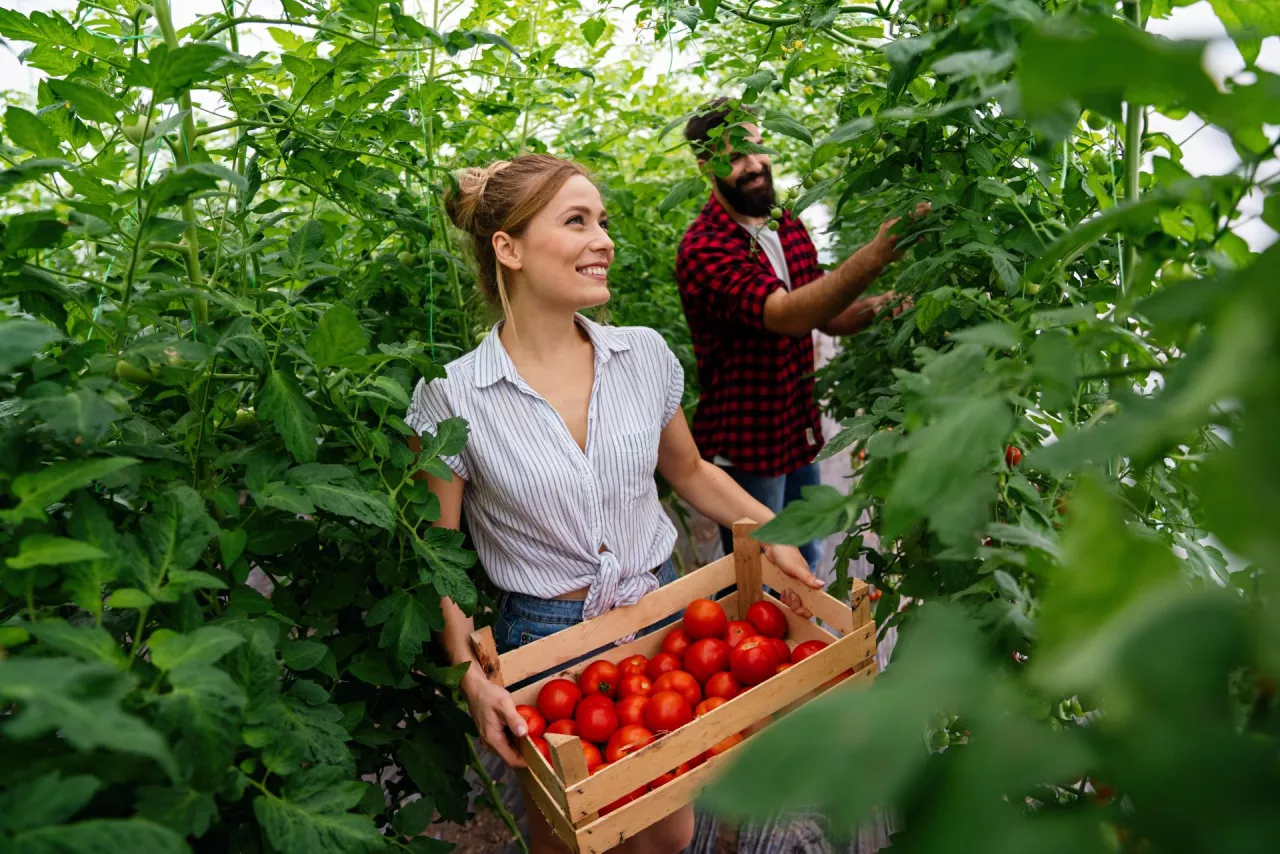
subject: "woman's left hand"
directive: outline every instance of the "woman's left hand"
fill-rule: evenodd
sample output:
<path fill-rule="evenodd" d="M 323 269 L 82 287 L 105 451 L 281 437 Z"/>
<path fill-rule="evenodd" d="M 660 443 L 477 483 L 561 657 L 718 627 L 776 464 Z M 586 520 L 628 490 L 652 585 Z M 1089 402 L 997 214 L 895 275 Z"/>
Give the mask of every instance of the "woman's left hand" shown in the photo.
<path fill-rule="evenodd" d="M 765 546 L 765 556 L 772 562 L 786 575 L 812 589 L 822 589 L 825 585 L 810 570 L 807 562 L 797 547 L 777 544 Z M 794 590 L 785 589 L 780 592 L 780 599 L 800 617 L 807 619 L 814 615 L 805 607 Z"/>

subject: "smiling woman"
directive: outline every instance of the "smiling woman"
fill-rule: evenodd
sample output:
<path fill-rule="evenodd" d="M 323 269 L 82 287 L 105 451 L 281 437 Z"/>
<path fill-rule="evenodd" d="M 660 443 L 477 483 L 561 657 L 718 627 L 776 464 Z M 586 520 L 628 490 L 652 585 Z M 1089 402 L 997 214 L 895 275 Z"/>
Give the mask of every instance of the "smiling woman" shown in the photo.
<path fill-rule="evenodd" d="M 447 365 L 445 377 L 419 383 L 405 421 L 434 445 L 448 418 L 465 418 L 471 438 L 457 454 L 439 456 L 446 467 L 423 473 L 441 508 L 436 527 L 458 528 L 465 502 L 469 529 L 486 571 L 503 594 L 494 633 L 502 651 L 534 641 L 616 607 L 632 604 L 676 576 L 669 557 L 677 535 L 659 500 L 653 473 L 658 470 L 687 503 L 724 525 L 742 517 L 771 518 L 772 514 L 699 454 L 682 411 L 683 369 L 660 335 L 647 327 L 602 327 L 577 313 L 609 301 L 607 274 L 615 253 L 600 192 L 579 165 L 547 155 L 531 155 L 463 171 L 445 205 L 454 224 L 471 234 L 481 290 L 502 305 L 504 317 L 475 350 Z M 473 620 L 446 597 L 444 644 L 453 663 L 467 666 L 461 685 L 482 738 L 511 765 L 522 765 L 507 733 L 523 736 L 527 728 L 507 690 L 488 681 L 468 645 Z M 635 838 L 636 851 L 679 851 L 688 845 L 694 824 L 691 807 L 662 820 Z M 812 587 L 820 586 L 795 547 L 773 547 L 774 562 Z M 536 807 L 527 804 L 533 852 L 556 850 L 556 839 Z M 793 592 L 789 604 L 806 615 Z"/>

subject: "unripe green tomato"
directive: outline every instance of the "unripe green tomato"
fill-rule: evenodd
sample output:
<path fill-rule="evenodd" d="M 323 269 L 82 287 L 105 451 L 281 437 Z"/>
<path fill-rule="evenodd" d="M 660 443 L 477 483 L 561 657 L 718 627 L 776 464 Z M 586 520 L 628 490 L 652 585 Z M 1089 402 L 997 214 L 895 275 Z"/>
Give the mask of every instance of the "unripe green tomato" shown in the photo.
<path fill-rule="evenodd" d="M 490 330 L 486 328 L 478 331 L 475 335 L 475 342 L 477 346 L 484 340 Z"/>
<path fill-rule="evenodd" d="M 414 254 L 407 251 L 402 251 L 397 254 L 397 259 L 402 266 L 409 267 L 414 266 L 417 257 Z"/>
<path fill-rule="evenodd" d="M 237 409 L 233 424 L 233 428 L 240 428 L 252 426 L 256 426 L 258 423 L 256 418 L 256 414 L 253 408 L 242 408 Z"/>
<path fill-rule="evenodd" d="M 1038 293 L 1040 289 L 1040 284 L 1036 283 L 1028 283 L 1026 286 L 1026 293 L 1030 295 L 1034 295 Z"/>
<path fill-rule="evenodd" d="M 811 173 L 804 177 L 801 185 L 807 189 L 813 187 L 817 182 L 817 178 Z"/>
<path fill-rule="evenodd" d="M 783 216 L 783 211 L 782 207 L 778 206 L 774 206 L 770 211 L 770 215 L 773 220 L 780 220 Z"/>
<path fill-rule="evenodd" d="M 1087 113 L 1085 121 L 1088 128 L 1092 130 L 1099 131 L 1106 129 L 1110 123 L 1105 117 L 1091 111 Z"/>
<path fill-rule="evenodd" d="M 146 115 L 133 115 L 125 118 L 121 123 L 121 130 L 127 140 L 135 146 L 140 146 L 157 135 L 157 123 L 153 118 L 149 121 Z"/>
<path fill-rule="evenodd" d="M 938 15 L 946 11 L 948 4 L 948 0 L 928 0 L 927 6 L 928 12 L 932 15 Z"/>
<path fill-rule="evenodd" d="M 119 359 L 115 365 L 114 374 L 116 378 L 139 385 L 148 385 L 154 378 L 153 374 L 149 371 L 135 366 L 124 359 Z"/>
<path fill-rule="evenodd" d="M 887 145 L 886 141 L 883 138 L 875 140 L 877 141 L 872 145 L 871 150 L 872 152 L 877 154 L 885 152 Z"/>
<path fill-rule="evenodd" d="M 775 232 L 779 230 L 779 221 L 775 219 L 769 221 L 767 225 L 768 229 Z"/>

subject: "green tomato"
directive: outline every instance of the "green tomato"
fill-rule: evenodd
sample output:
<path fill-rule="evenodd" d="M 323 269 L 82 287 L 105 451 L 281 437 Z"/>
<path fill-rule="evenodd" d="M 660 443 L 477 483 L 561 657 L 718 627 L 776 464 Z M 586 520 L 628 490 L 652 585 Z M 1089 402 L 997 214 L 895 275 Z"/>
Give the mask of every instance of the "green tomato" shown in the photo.
<path fill-rule="evenodd" d="M 775 206 L 770 210 L 770 215 L 773 220 L 779 220 L 783 217 L 784 213 L 782 206 Z"/>
<path fill-rule="evenodd" d="M 1040 289 L 1040 284 L 1036 283 L 1028 283 L 1026 286 L 1026 293 L 1030 295 L 1034 295 L 1038 293 Z"/>
<path fill-rule="evenodd" d="M 415 255 L 407 251 L 400 251 L 396 257 L 400 264 L 406 267 L 411 267 L 415 265 L 417 259 Z"/>
<path fill-rule="evenodd" d="M 253 408 L 242 408 L 237 409 L 233 424 L 233 428 L 240 428 L 254 426 L 258 424 L 255 412 Z"/>
<path fill-rule="evenodd" d="M 115 365 L 114 374 L 117 378 L 138 385 L 147 385 L 154 379 L 154 375 L 149 371 L 135 366 L 124 359 L 119 359 Z"/>
<path fill-rule="evenodd" d="M 803 177 L 802 186 L 807 189 L 813 187 L 817 182 L 816 176 L 811 173 Z"/>
<path fill-rule="evenodd" d="M 932 15 L 938 15 L 946 11 L 948 6 L 948 0 L 928 0 L 927 6 L 928 12 Z"/>
<path fill-rule="evenodd" d="M 779 231 L 779 221 L 776 219 L 771 219 L 767 225 L 768 229 L 772 231 Z"/>
<path fill-rule="evenodd" d="M 871 148 L 872 152 L 877 154 L 885 152 L 887 148 L 887 142 L 883 138 L 877 139 Z"/>
<path fill-rule="evenodd" d="M 1091 111 L 1086 114 L 1085 122 L 1087 127 L 1092 130 L 1099 131 L 1106 129 L 1109 125 L 1109 120 L 1102 116 Z"/>
<path fill-rule="evenodd" d="M 145 115 L 133 115 L 125 118 L 121 123 L 120 127 L 126 139 L 135 146 L 140 146 L 156 136 L 158 123 L 153 119 L 149 121 Z"/>

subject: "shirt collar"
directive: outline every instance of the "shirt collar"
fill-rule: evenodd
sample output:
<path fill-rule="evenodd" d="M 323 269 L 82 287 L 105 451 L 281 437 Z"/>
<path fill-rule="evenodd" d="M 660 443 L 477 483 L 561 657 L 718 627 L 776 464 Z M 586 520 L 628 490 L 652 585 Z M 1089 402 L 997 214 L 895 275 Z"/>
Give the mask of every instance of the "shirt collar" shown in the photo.
<path fill-rule="evenodd" d="M 502 344 L 498 334 L 500 320 L 490 330 L 476 350 L 474 385 L 478 388 L 485 388 L 503 379 L 518 385 L 520 379 L 513 362 Z M 630 346 L 616 328 L 598 324 L 579 314 L 575 314 L 575 320 L 587 333 L 592 342 L 595 352 L 595 364 L 598 366 L 608 361 L 614 353 L 630 350 Z"/>

